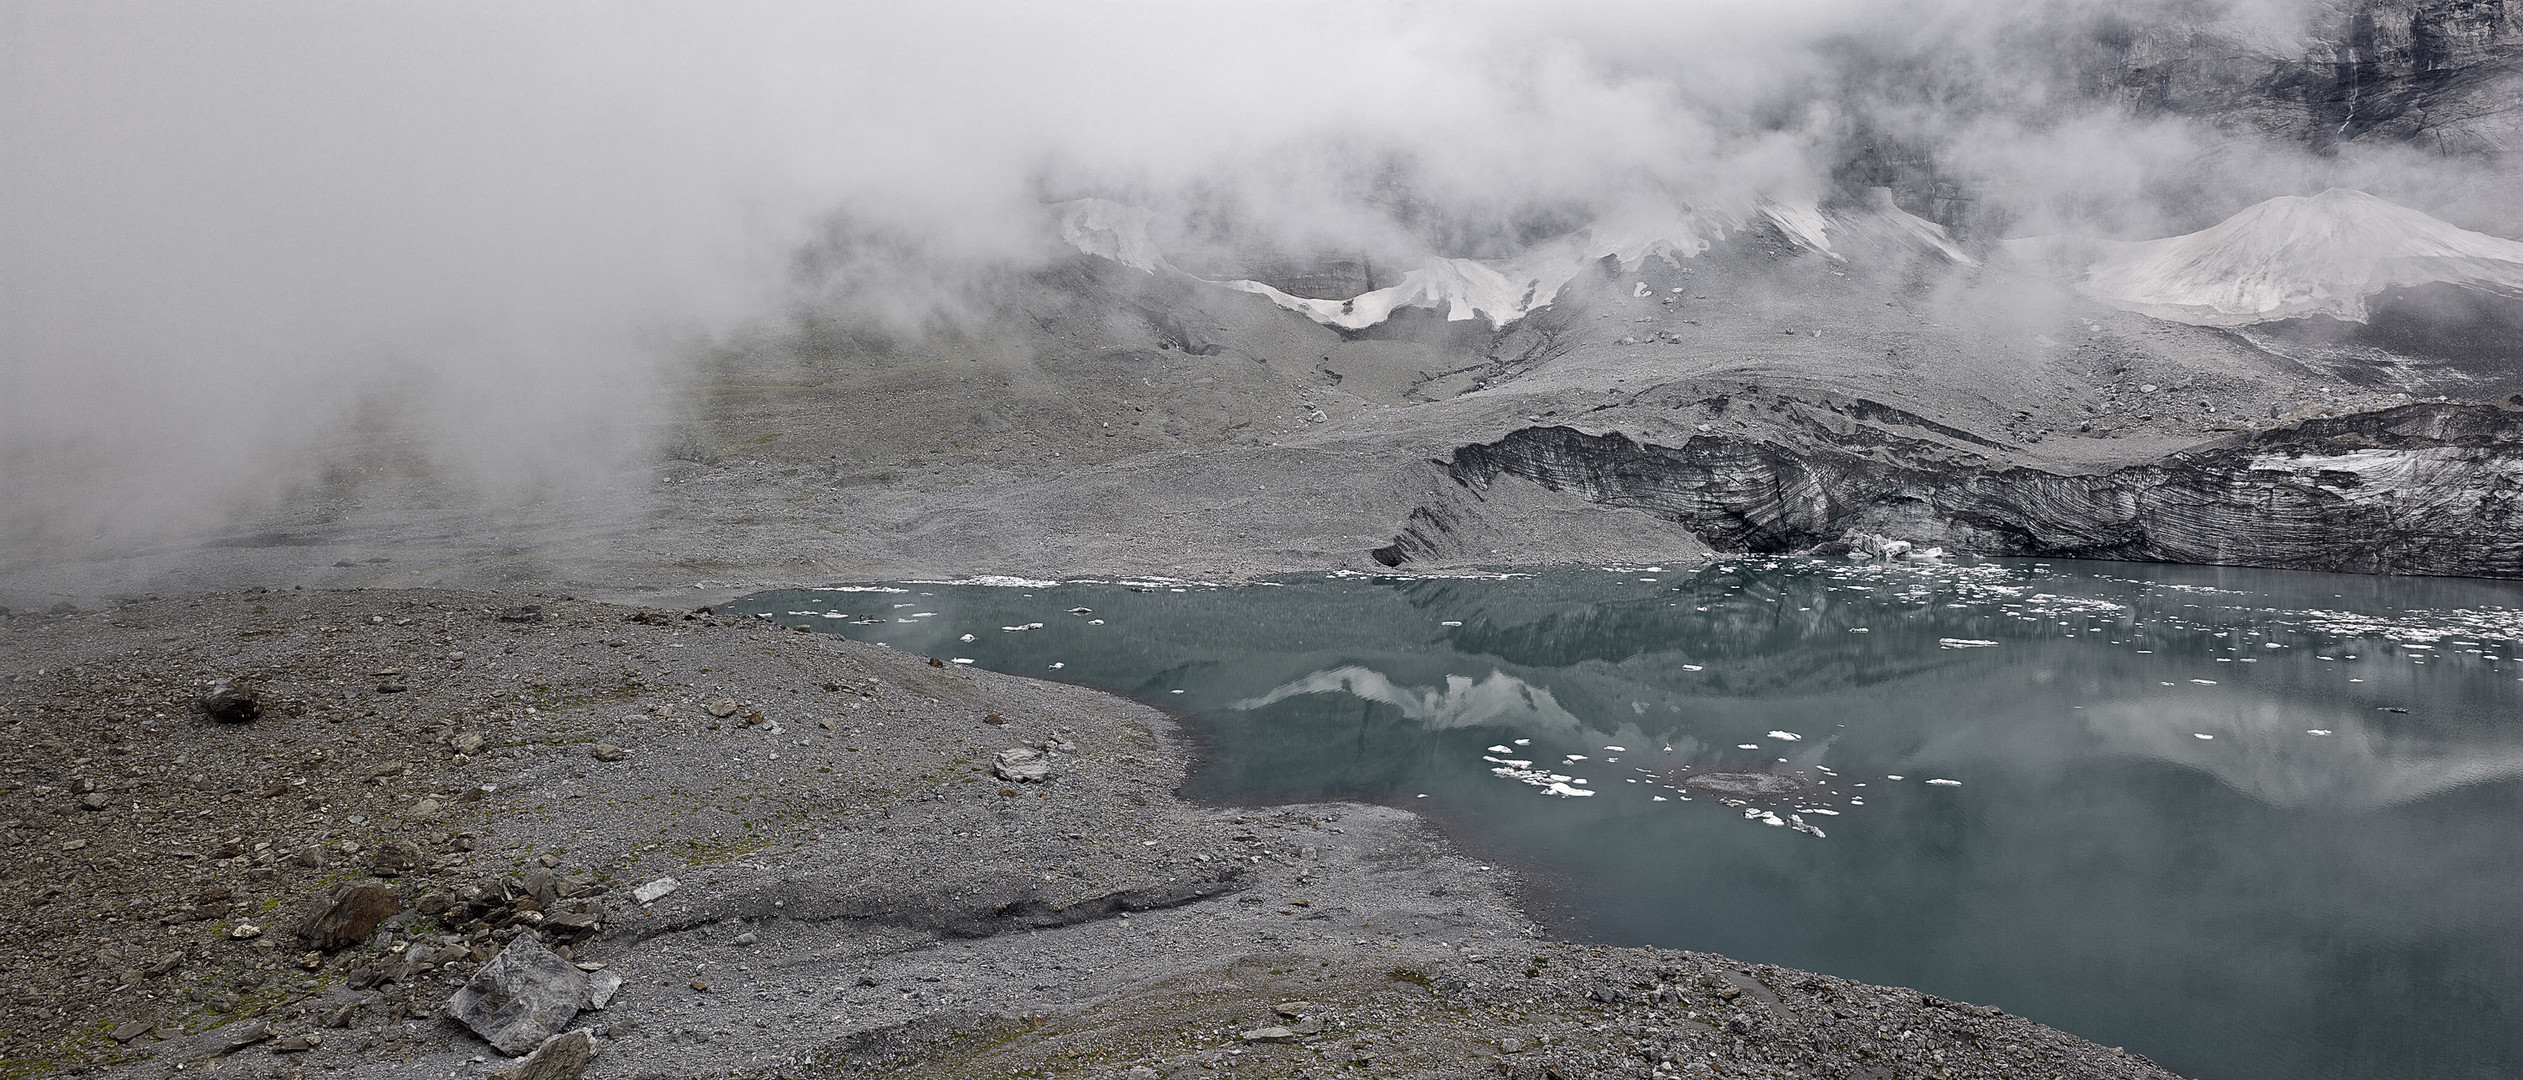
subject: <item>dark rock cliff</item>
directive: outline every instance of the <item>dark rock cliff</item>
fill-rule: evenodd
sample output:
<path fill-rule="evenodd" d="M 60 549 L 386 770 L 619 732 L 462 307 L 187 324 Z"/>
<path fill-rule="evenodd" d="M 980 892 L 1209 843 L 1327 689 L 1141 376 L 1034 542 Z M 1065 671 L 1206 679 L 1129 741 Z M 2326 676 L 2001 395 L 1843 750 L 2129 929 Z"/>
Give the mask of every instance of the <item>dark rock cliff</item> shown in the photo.
<path fill-rule="evenodd" d="M 1853 533 L 1878 534 L 1977 554 L 2139 560 L 2353 572 L 2523 578 L 2523 414 L 2481 405 L 2419 404 L 2233 437 L 2140 465 L 2077 476 L 2009 466 L 1860 424 L 1815 445 L 1795 447 L 1752 437 L 1697 435 L 1671 447 L 1552 426 L 1517 430 L 1497 442 L 1461 447 L 1445 465 L 1459 484 L 1478 489 L 1507 474 L 1607 505 L 1637 509 L 1680 524 L 1719 550 L 1759 552 L 1834 551 Z M 1450 554 L 1443 515 L 1414 515 L 1376 559 L 1390 566 Z"/>
<path fill-rule="evenodd" d="M 2523 91 L 2523 0 L 2371 0 L 2324 5 L 2309 27 L 2310 39 L 2279 44 L 2224 35 L 2218 29 L 2175 25 L 2124 28 L 2103 35 L 2110 63 L 2096 76 L 2134 109 L 2198 115 L 2319 146 L 2358 140 L 2411 142 L 2450 154 L 2500 154 L 2522 145 L 2523 113 L 2515 104 Z"/>

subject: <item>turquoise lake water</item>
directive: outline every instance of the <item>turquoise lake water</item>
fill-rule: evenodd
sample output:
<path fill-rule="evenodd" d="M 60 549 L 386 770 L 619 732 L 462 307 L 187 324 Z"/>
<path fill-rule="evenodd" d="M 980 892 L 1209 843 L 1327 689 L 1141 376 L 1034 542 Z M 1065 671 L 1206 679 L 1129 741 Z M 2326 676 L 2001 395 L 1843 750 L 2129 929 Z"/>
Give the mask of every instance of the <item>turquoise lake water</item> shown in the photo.
<path fill-rule="evenodd" d="M 1235 804 L 1342 798 L 1403 805 L 1431 816 L 1472 853 L 1523 869 L 1548 920 L 1571 937 L 1712 951 L 1989 1003 L 2212 1080 L 2523 1076 L 2523 584 L 2127 564 L 1991 560 L 1883 563 L 1765 558 L 1690 565 L 1565 568 L 1446 578 L 1317 574 L 1233 587 L 1171 581 L 895 583 L 767 593 L 728 608 L 962 663 L 1103 688 L 1180 713 L 1205 744 L 1187 796 Z"/>

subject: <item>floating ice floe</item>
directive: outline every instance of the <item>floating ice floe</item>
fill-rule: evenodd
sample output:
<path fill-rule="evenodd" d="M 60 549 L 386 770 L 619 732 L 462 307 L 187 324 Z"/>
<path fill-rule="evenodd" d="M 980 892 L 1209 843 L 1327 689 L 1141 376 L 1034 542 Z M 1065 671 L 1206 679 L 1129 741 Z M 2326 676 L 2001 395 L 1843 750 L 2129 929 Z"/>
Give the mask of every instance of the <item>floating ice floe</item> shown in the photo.
<path fill-rule="evenodd" d="M 966 643 L 974 642 L 977 639 L 975 634 L 970 633 L 966 633 L 960 636 L 959 640 Z"/>
<path fill-rule="evenodd" d="M 1756 750 L 1760 749 L 1759 744 L 1737 744 L 1737 749 L 1752 750 Z"/>
<path fill-rule="evenodd" d="M 1000 627 L 1001 631 L 1012 632 L 1022 632 L 1042 628 L 1045 624 L 1038 622 Z"/>
<path fill-rule="evenodd" d="M 2331 729 L 2307 729 L 2307 734 L 2315 736 L 2328 736 L 2333 733 Z"/>
<path fill-rule="evenodd" d="M 1074 614 L 1087 614 L 1093 612 L 1092 608 L 1080 606 L 1067 609 L 1067 613 Z"/>
<path fill-rule="evenodd" d="M 1703 666 L 1694 664 L 1682 664 L 1682 670 L 1694 672 L 1704 670 Z"/>
<path fill-rule="evenodd" d="M 2193 684 L 2214 686 L 2218 684 L 2215 680 L 2197 679 L 2196 678 L 2189 680 Z"/>
<path fill-rule="evenodd" d="M 1061 669 L 1065 667 L 1065 662 L 1054 662 L 1048 665 L 1049 668 L 1055 670 Z"/>
<path fill-rule="evenodd" d="M 1463 625 L 1462 621 L 1458 620 L 1447 620 L 1440 623 L 1441 626 L 1450 627 L 1459 627 Z"/>
<path fill-rule="evenodd" d="M 1566 783 L 1554 781 L 1545 789 L 1546 793 L 1563 797 L 1589 797 L 1595 795 L 1594 791 L 1572 786 Z"/>
<path fill-rule="evenodd" d="M 1992 640 L 1951 638 L 1939 638 L 1940 649 L 1984 648 L 1997 646 L 1999 642 Z"/>
<path fill-rule="evenodd" d="M 960 665 L 970 665 L 976 662 L 973 658 L 959 658 L 952 658 L 952 663 Z"/>
<path fill-rule="evenodd" d="M 2192 733 L 2195 739 L 2206 741 L 2212 741 L 2215 737 L 2214 735 L 2205 733 Z"/>
<path fill-rule="evenodd" d="M 1799 741 L 1804 737 L 1799 734 L 1782 730 L 1772 730 L 1767 733 L 1767 737 L 1782 741 Z"/>
<path fill-rule="evenodd" d="M 1900 781 L 1905 779 L 1905 775 L 1889 774 L 1885 777 L 1887 780 Z"/>
<path fill-rule="evenodd" d="M 1956 780 L 1941 778 L 1933 778 L 1926 781 L 1927 784 L 1941 786 L 1961 786 L 1961 782 Z"/>
<path fill-rule="evenodd" d="M 1504 745 L 1493 745 L 1486 748 L 1489 752 L 1502 754 L 1514 752 L 1510 748 Z"/>
<path fill-rule="evenodd" d="M 847 585 L 816 588 L 810 591 L 825 592 L 906 594 L 909 590 L 897 587 L 869 585 Z"/>
<path fill-rule="evenodd" d="M 1617 752 L 1626 752 L 1626 748 L 1621 746 L 1613 745 L 1607 745 L 1601 748 L 1606 751 Z"/>

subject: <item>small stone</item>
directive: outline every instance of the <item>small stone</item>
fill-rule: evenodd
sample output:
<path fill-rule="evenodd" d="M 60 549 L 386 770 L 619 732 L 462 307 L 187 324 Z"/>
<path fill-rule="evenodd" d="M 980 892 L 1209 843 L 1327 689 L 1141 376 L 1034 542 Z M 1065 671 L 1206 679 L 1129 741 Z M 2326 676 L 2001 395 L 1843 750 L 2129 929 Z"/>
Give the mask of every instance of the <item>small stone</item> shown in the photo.
<path fill-rule="evenodd" d="M 1002 751 L 997 756 L 992 770 L 1000 779 L 1011 782 L 1045 782 L 1052 776 L 1048 762 L 1043 760 L 1041 752 L 1030 748 L 1016 748 Z"/>
<path fill-rule="evenodd" d="M 587 993 L 582 1005 L 586 1010 L 603 1010 L 618 993 L 624 981 L 622 975 L 609 970 L 598 970 L 588 974 Z"/>
<path fill-rule="evenodd" d="M 320 1034 L 310 1032 L 285 1037 L 274 1043 L 273 1050 L 282 1053 L 293 1053 L 309 1051 L 320 1047 L 323 1043 L 323 1038 Z"/>
<path fill-rule="evenodd" d="M 582 1028 L 552 1037 L 535 1050 L 532 1055 L 514 1067 L 495 1071 L 488 1075 L 495 1080 L 580 1080 L 593 1054 L 593 1029 Z"/>
<path fill-rule="evenodd" d="M 603 762 L 617 762 L 623 760 L 626 755 L 624 750 L 618 746 L 608 743 L 596 743 L 589 752 L 594 759 Z"/>
<path fill-rule="evenodd" d="M 442 807 L 435 798 L 425 798 L 408 807 L 405 815 L 416 818 L 427 818 L 436 815 Z"/>
<path fill-rule="evenodd" d="M 632 895 L 637 902 L 644 905 L 653 903 L 677 890 L 680 886 L 679 881 L 671 876 L 659 878 L 635 888 Z"/>
<path fill-rule="evenodd" d="M 693 980 L 688 984 L 694 991 L 706 992 L 709 988 L 707 983 L 697 980 Z"/>
<path fill-rule="evenodd" d="M 102 811 L 111 805 L 111 800 L 106 796 L 100 793 L 91 793 L 81 797 L 78 802 L 78 806 L 85 811 Z"/>
<path fill-rule="evenodd" d="M 230 1054 L 271 1038 L 274 1033 L 265 1025 L 251 1020 L 231 1024 L 216 1030 L 210 1046 L 210 1055 L 215 1057 Z"/>
<path fill-rule="evenodd" d="M 469 756 L 479 753 L 485 744 L 485 739 L 479 732 L 463 731 L 454 736 L 450 742 L 450 746 L 456 754 Z"/>
<path fill-rule="evenodd" d="M 739 934 L 733 940 L 733 944 L 740 946 L 750 946 L 758 943 L 758 936 L 750 930 Z"/>
<path fill-rule="evenodd" d="M 147 1021 L 135 1021 L 125 1022 L 111 1030 L 110 1035 L 117 1043 L 129 1043 L 136 1039 L 153 1031 L 155 1026 Z"/>
<path fill-rule="evenodd" d="M 1298 1037 L 1296 1033 L 1287 1027 L 1274 1025 L 1257 1028 L 1245 1031 L 1238 1036 L 1241 1041 L 1249 1043 L 1275 1043 L 1292 1041 Z"/>
<path fill-rule="evenodd" d="M 315 949 L 330 952 L 368 940 L 382 922 L 400 911 L 400 902 L 391 888 L 380 882 L 361 882 L 344 886 L 336 891 L 324 909 L 298 931 Z"/>
<path fill-rule="evenodd" d="M 262 928 L 250 923 L 238 923 L 229 930 L 228 935 L 232 940 L 248 940 L 260 937 L 264 933 Z"/>
<path fill-rule="evenodd" d="M 739 705 L 732 699 L 724 699 L 712 703 L 706 708 L 711 717 L 723 719 L 733 715 L 738 711 Z"/>
<path fill-rule="evenodd" d="M 1512 1037 L 1499 1039 L 1498 1048 L 1502 1054 L 1517 1054 L 1524 1051 L 1525 1045 L 1522 1040 Z"/>
<path fill-rule="evenodd" d="M 260 694 L 249 688 L 237 688 L 223 680 L 213 686 L 210 692 L 199 700 L 199 708 L 212 720 L 224 723 L 245 723 L 257 719 L 261 711 Z"/>
<path fill-rule="evenodd" d="M 1314 1004 L 1309 1001 L 1289 1001 L 1277 1004 L 1274 1009 L 1278 1016 L 1293 1020 L 1301 1018 Z"/>

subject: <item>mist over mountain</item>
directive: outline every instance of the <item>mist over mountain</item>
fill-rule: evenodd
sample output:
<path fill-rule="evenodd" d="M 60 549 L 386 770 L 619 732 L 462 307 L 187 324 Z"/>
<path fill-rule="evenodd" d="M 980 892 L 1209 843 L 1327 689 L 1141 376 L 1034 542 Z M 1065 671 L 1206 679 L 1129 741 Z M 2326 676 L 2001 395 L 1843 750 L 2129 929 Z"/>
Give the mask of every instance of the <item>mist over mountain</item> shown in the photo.
<path fill-rule="evenodd" d="M 385 512 L 427 536 L 496 535 L 518 551 L 640 527 L 679 466 L 725 457 L 730 386 L 812 385 L 883 396 L 923 362 L 976 364 L 929 389 L 958 425 L 984 413 L 1075 464 L 1268 440 L 1270 417 L 1439 403 L 1605 350 L 1728 336 L 1675 306 L 1740 293 L 1760 320 L 1821 324 L 1917 300 L 1973 332 L 1972 354 L 2091 321 L 2053 267 L 1990 259 L 2005 241 L 2041 236 L 2106 246 L 2197 233 L 2265 201 L 2345 188 L 2492 241 L 2523 235 L 2523 200 L 2511 161 L 2523 12 L 2499 3 L 2156 0 L 2134 4 L 1707 0 L 1685 4 L 937 5 L 914 11 L 788 4 L 386 8 L 108 3 L 0 11 L 0 455 L 0 535 L 12 563 L 158 556 Z M 898 433 L 879 415 L 815 460 L 835 475 L 877 475 L 908 460 L 967 460 L 930 420 Z M 1132 444 L 1100 438 L 1124 391 L 1211 379 Z M 1905 378 L 1898 341 L 1805 360 L 1812 379 Z M 1174 361 L 1119 385 L 1087 368 L 1139 355 L 1244 357 L 1233 374 Z M 1624 295 L 1674 319 L 1627 334 L 1579 332 Z M 1583 363 L 1518 391 L 1565 403 L 1609 385 Z M 1027 387 L 1064 387 L 1047 429 L 1006 396 Z M 2279 352 L 2336 386 L 2337 343 Z M 1692 355 L 1773 366 L 1763 354 L 1702 339 Z M 2407 365 L 2384 365 L 2361 384 L 2414 392 Z M 2021 391 L 2059 403 L 2079 396 L 2026 373 Z M 1682 371 L 1604 355 L 1609 370 Z M 772 416 L 803 399 L 755 399 Z"/>

